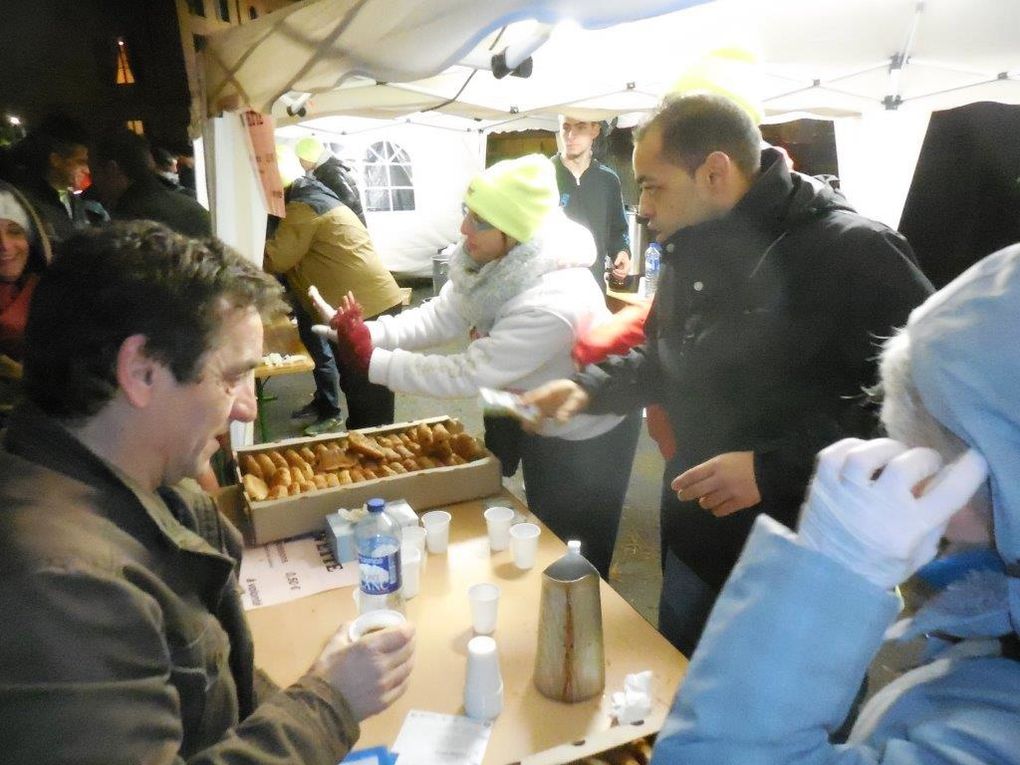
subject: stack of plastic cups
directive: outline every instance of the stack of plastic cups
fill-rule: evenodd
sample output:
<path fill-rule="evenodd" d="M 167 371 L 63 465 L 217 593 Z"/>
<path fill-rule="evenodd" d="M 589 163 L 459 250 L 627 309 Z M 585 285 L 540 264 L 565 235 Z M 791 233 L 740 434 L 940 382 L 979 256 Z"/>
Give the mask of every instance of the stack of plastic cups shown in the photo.
<path fill-rule="evenodd" d="M 467 716 L 480 721 L 487 721 L 495 718 L 501 713 L 503 704 L 503 683 L 499 666 L 498 652 L 495 640 L 487 636 L 478 636 L 471 639 L 468 644 L 468 658 L 467 673 L 464 694 L 464 705 Z"/>

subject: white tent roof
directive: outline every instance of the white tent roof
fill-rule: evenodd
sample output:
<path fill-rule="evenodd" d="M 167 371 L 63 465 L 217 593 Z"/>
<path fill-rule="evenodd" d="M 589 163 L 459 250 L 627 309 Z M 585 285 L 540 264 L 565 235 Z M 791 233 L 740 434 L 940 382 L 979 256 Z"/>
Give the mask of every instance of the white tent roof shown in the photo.
<path fill-rule="evenodd" d="M 428 109 L 472 120 L 476 129 L 527 127 L 526 117 L 550 126 L 552 116 L 564 109 L 595 120 L 650 109 L 687 65 L 715 47 L 735 45 L 757 51 L 763 65 L 762 96 L 771 118 L 803 113 L 832 117 L 859 114 L 891 107 L 928 112 L 980 100 L 1020 103 L 1020 2 L 1013 0 L 719 0 L 531 0 L 310 0 L 212 37 L 205 54 L 207 104 L 214 110 L 228 102 L 246 103 L 287 121 L 286 103 L 304 102 L 307 118 L 336 114 L 423 120 Z M 530 78 L 496 77 L 457 62 L 487 60 L 493 51 L 524 46 L 549 34 L 548 23 L 573 17 L 577 24 L 559 23 L 533 54 L 534 72 Z"/>

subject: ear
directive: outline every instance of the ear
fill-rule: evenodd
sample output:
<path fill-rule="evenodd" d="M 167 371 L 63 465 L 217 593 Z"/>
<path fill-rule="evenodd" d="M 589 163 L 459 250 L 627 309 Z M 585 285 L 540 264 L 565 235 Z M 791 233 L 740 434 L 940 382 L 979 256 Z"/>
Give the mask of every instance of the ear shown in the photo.
<path fill-rule="evenodd" d="M 145 353 L 146 336 L 137 333 L 123 340 L 117 355 L 116 366 L 116 376 L 119 387 L 130 404 L 138 409 L 146 408 L 152 401 L 155 379 L 160 365 Z"/>
<path fill-rule="evenodd" d="M 699 186 L 711 197 L 728 196 L 732 186 L 739 175 L 739 171 L 733 161 L 724 151 L 714 151 L 708 155 L 702 165 L 697 169 L 696 174 Z"/>

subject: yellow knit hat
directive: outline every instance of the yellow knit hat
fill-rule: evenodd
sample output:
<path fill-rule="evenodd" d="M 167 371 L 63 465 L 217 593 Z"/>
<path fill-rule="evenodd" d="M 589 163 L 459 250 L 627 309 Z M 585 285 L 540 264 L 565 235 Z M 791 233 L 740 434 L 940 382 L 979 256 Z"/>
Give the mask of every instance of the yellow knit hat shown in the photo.
<path fill-rule="evenodd" d="M 321 156 L 325 148 L 322 142 L 317 138 L 313 136 L 308 136 L 299 140 L 295 146 L 295 151 L 298 158 L 310 162 L 317 162 Z"/>
<path fill-rule="evenodd" d="M 279 143 L 276 147 L 276 155 L 278 168 L 284 188 L 288 187 L 299 177 L 305 174 L 304 170 L 301 166 L 296 155 L 291 147 Z"/>
<path fill-rule="evenodd" d="M 668 91 L 666 95 L 693 95 L 699 93 L 707 93 L 724 96 L 734 102 L 751 116 L 753 123 L 759 126 L 764 118 L 761 94 L 760 73 L 756 55 L 749 50 L 737 47 L 715 49 L 686 69 Z"/>
<path fill-rule="evenodd" d="M 559 198 L 554 167 L 548 158 L 538 154 L 532 154 L 519 158 L 498 162 L 474 177 L 467 189 L 464 199 L 466 206 L 480 217 L 519 242 L 525 242 L 531 239 L 550 213 L 558 207 Z"/>

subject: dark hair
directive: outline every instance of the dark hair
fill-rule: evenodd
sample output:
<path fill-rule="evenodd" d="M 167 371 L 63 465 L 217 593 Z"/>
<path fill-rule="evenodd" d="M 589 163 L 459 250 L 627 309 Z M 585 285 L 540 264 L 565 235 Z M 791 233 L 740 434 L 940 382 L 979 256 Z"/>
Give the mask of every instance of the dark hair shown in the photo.
<path fill-rule="evenodd" d="M 56 153 L 63 158 L 69 157 L 80 147 L 88 147 L 90 140 L 88 132 L 75 120 L 63 114 L 50 114 L 34 126 L 22 140 L 13 146 L 10 153 L 9 162 L 13 168 L 11 180 L 22 181 L 44 177 L 49 168 L 49 158 L 51 153 Z"/>
<path fill-rule="evenodd" d="M 162 147 L 154 147 L 152 150 L 152 154 L 155 164 L 158 169 L 165 169 L 170 167 L 176 161 L 177 157 L 167 149 Z"/>
<path fill-rule="evenodd" d="M 138 181 L 153 173 L 154 162 L 148 141 L 143 137 L 121 126 L 105 134 L 96 142 L 93 153 L 94 160 L 101 166 L 111 161 L 116 162 L 121 171 L 132 181 Z"/>
<path fill-rule="evenodd" d="M 725 97 L 705 94 L 667 98 L 650 118 L 635 129 L 633 138 L 640 142 L 652 127 L 660 129 L 662 141 L 661 154 L 667 161 L 684 169 L 690 174 L 703 164 L 712 151 L 720 151 L 728 155 L 742 173 L 751 179 L 760 171 L 761 133 L 751 118 L 743 109 Z"/>
<path fill-rule="evenodd" d="M 281 286 L 266 273 L 216 239 L 189 239 L 156 222 L 139 221 L 85 231 L 66 240 L 35 290 L 27 326 L 24 380 L 27 397 L 49 415 L 64 420 L 86 419 L 98 413 L 117 392 L 116 367 L 118 353 L 125 339 L 137 333 L 146 336 L 145 354 L 167 366 L 179 382 L 194 382 L 199 372 L 199 360 L 214 344 L 228 309 L 254 307 L 263 317 L 282 311 Z"/>

